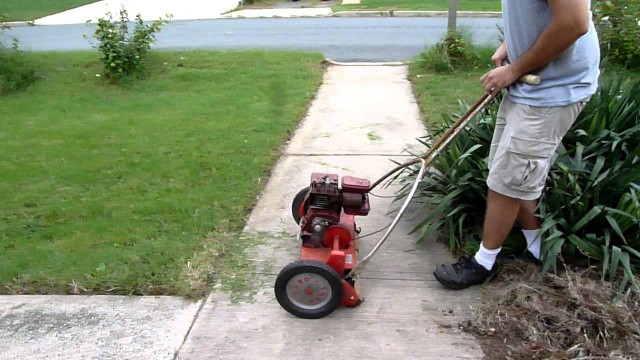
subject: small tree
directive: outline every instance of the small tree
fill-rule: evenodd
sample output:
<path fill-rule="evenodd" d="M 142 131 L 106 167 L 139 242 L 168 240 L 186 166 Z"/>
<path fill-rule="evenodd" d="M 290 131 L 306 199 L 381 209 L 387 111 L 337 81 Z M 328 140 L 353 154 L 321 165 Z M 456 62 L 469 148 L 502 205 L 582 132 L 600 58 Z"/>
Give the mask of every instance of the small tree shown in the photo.
<path fill-rule="evenodd" d="M 94 34 L 99 43 L 97 47 L 102 54 L 101 60 L 103 64 L 104 74 L 107 78 L 114 82 L 120 82 L 123 78 L 140 74 L 144 67 L 144 62 L 151 47 L 156 39 L 155 34 L 160 31 L 161 27 L 167 21 L 163 19 L 156 20 L 149 24 L 145 24 L 142 19 L 140 14 L 137 15 L 134 22 L 135 26 L 132 33 L 129 32 L 129 24 L 130 22 L 127 11 L 123 8 L 119 14 L 121 19 L 114 21 L 111 13 L 107 13 L 107 18 L 98 18 L 98 24 Z"/>

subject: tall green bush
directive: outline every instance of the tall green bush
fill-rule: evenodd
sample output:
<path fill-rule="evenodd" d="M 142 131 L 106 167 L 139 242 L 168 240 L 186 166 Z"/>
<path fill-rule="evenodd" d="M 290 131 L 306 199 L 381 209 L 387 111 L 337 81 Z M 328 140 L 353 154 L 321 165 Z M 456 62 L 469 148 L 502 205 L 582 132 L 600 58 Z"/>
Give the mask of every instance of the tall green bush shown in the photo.
<path fill-rule="evenodd" d="M 112 13 L 107 13 L 105 18 L 99 18 L 94 36 L 100 43 L 96 46 L 102 54 L 101 59 L 103 64 L 104 74 L 111 81 L 118 82 L 127 77 L 141 75 L 144 68 L 146 58 L 151 46 L 156 40 L 155 34 L 160 31 L 161 27 L 167 21 L 162 19 L 156 20 L 149 24 L 144 23 L 140 14 L 135 17 L 133 32 L 129 31 L 130 20 L 127 11 L 123 8 L 119 13 L 119 19 L 114 21 Z"/>
<path fill-rule="evenodd" d="M 640 1 L 636 0 L 598 0 L 593 2 L 592 9 L 595 17 L 595 21 L 598 31 L 603 58 L 613 64 L 622 66 L 631 69 L 636 69 L 640 68 Z"/>
<path fill-rule="evenodd" d="M 640 80 L 626 88 L 620 80 L 605 83 L 594 96 L 563 141 L 563 145 L 558 151 L 559 158 L 550 173 L 548 183 L 549 191 L 545 192 L 539 208 L 540 215 L 544 222 L 543 229 L 545 240 L 543 249 L 549 256 L 544 265 L 545 269 L 556 266 L 556 254 L 559 250 L 566 260 L 578 262 L 585 265 L 599 264 L 604 278 L 608 273 L 612 280 L 621 271 L 623 280 L 622 286 L 633 280 L 632 273 L 640 273 Z"/>
<path fill-rule="evenodd" d="M 640 272 L 640 80 L 626 86 L 619 80 L 604 82 L 579 117 L 556 153 L 557 160 L 552 168 L 538 211 L 543 223 L 545 261 L 542 270 L 555 269 L 558 258 L 575 263 L 600 266 L 603 278 L 622 279 L 622 287 L 633 281 L 632 274 Z M 486 201 L 486 163 L 497 109 L 497 101 L 489 110 L 457 137 L 436 161 L 420 186 L 417 200 L 424 203 L 421 211 L 427 214 L 425 219 L 416 229 L 424 239 L 437 232 L 447 233 L 452 250 L 474 251 L 480 239 Z M 411 169 L 400 181 L 408 183 L 414 180 L 418 169 Z M 440 137 L 445 128 L 435 130 L 433 137 Z M 452 117 L 445 117 L 445 127 L 452 123 Z M 432 139 L 428 137 L 423 140 L 426 145 Z"/>

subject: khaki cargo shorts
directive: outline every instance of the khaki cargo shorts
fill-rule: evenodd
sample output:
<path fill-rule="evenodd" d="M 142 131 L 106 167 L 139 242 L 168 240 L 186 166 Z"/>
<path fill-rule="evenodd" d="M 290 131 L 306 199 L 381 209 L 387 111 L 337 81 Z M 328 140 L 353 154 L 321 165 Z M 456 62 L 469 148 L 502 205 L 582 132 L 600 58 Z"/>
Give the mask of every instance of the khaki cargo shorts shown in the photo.
<path fill-rule="evenodd" d="M 587 99 L 566 106 L 552 107 L 537 107 L 516 103 L 505 97 L 501 104 L 497 119 L 489 156 L 489 174 L 487 180 L 488 187 L 495 192 L 514 198 L 525 200 L 535 200 L 541 196 L 549 170 L 552 164 L 553 155 L 558 145 L 588 101 Z"/>

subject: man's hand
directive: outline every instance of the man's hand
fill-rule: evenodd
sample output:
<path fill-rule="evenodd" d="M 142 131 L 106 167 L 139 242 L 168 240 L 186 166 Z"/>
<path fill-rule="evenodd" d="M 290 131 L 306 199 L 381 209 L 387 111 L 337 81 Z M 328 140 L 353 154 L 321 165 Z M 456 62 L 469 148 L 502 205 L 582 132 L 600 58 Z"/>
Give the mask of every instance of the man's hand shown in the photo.
<path fill-rule="evenodd" d="M 501 45 L 497 48 L 495 52 L 491 58 L 491 61 L 494 63 L 495 67 L 499 67 L 503 65 L 503 63 L 508 61 L 508 58 L 506 46 L 505 42 L 503 41 Z"/>
<path fill-rule="evenodd" d="M 483 75 L 480 79 L 482 85 L 486 93 L 492 95 L 492 96 L 498 93 L 501 89 L 509 86 L 518 80 L 520 75 L 514 71 L 510 65 L 506 65 L 504 66 L 500 66 L 490 71 Z"/>

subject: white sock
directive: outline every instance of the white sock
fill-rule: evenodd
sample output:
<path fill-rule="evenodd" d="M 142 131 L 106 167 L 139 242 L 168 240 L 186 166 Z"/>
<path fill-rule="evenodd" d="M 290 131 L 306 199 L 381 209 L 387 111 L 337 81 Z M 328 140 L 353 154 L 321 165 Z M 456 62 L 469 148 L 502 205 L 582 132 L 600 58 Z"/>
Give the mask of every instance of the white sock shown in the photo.
<path fill-rule="evenodd" d="M 483 266 L 485 269 L 490 270 L 492 269 L 495 262 L 497 256 L 501 250 L 501 247 L 492 250 L 486 249 L 481 242 L 480 248 L 474 257 L 477 263 Z"/>
<path fill-rule="evenodd" d="M 536 259 L 541 260 L 541 247 L 542 241 L 539 235 L 541 229 L 527 230 L 523 229 L 521 230 L 527 241 L 527 249 Z"/>

